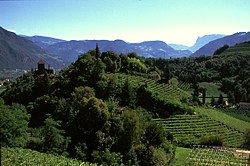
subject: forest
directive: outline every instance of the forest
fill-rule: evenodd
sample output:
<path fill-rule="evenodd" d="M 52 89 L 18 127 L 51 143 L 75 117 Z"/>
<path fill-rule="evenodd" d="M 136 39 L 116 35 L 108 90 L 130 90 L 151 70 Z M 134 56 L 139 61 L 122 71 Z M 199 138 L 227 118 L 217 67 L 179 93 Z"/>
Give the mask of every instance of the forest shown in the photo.
<path fill-rule="evenodd" d="M 212 145 L 226 145 L 250 148 L 250 125 L 247 131 L 237 131 L 228 129 L 227 125 L 218 123 L 219 128 L 215 131 L 222 135 L 230 131 L 243 141 L 235 144 L 227 138 L 221 140 L 220 136 L 209 137 L 196 136 L 200 139 L 188 139 L 182 140 L 182 136 L 176 136 L 166 123 L 173 123 L 178 117 L 180 122 L 184 115 L 191 119 L 197 118 L 212 124 L 218 122 L 203 115 L 196 115 L 198 108 L 224 108 L 223 101 L 211 106 L 210 104 L 201 102 L 199 97 L 202 92 L 200 82 L 219 83 L 221 92 L 227 95 L 230 105 L 236 108 L 239 102 L 250 102 L 250 42 L 244 42 L 231 47 L 225 46 L 217 50 L 213 56 L 205 56 L 184 58 L 158 59 L 140 57 L 134 52 L 119 55 L 111 51 L 101 52 L 97 44 L 95 49 L 89 51 L 79 56 L 77 60 L 54 76 L 50 75 L 46 72 L 39 74 L 31 71 L 19 77 L 0 94 L 1 147 L 8 147 L 29 149 L 44 153 L 69 157 L 81 161 L 106 165 L 169 165 L 175 159 L 176 147 L 190 147 L 195 144 Z M 184 84 L 190 86 L 193 92 L 189 93 L 179 87 Z M 167 122 L 161 119 L 168 119 Z"/>

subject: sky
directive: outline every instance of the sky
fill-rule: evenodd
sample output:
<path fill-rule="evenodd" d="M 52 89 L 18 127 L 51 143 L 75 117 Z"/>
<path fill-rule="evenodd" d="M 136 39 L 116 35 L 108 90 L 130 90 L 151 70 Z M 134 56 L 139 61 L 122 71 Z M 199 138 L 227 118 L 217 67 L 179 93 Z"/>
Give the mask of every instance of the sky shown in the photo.
<path fill-rule="evenodd" d="M 186 45 L 190 46 L 194 44 L 197 38 L 209 34 L 222 34 L 229 35 L 238 32 L 243 32 L 250 31 L 250 0 L 24 0 L 7 1 L 0 1 L 0 26 L 15 33 L 30 36 L 36 35 L 45 36 L 68 40 L 104 39 L 111 40 L 121 39 L 132 43 L 153 40 L 161 40 L 167 43 L 173 43 Z"/>

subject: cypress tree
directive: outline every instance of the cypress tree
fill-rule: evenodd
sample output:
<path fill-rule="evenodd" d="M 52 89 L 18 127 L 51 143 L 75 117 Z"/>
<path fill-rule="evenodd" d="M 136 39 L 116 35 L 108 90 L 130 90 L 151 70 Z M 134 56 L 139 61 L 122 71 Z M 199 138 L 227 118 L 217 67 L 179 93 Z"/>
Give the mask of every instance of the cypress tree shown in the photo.
<path fill-rule="evenodd" d="M 223 105 L 223 98 L 222 94 L 220 94 L 217 105 Z"/>

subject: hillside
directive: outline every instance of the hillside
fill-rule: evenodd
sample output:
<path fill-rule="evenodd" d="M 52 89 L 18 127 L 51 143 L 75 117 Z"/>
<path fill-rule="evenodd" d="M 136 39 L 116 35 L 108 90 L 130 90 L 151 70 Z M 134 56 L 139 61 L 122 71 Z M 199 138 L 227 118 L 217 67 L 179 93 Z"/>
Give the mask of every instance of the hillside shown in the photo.
<path fill-rule="evenodd" d="M 31 68 L 35 68 L 37 67 L 37 63 L 40 59 L 44 59 L 51 66 L 52 66 L 57 69 L 61 68 L 64 65 L 62 60 L 59 59 L 54 57 L 47 53 L 42 49 L 29 40 L 19 36 L 12 32 L 10 32 L 0 27 L 0 70 L 5 69 L 23 69 L 30 70 Z"/>
<path fill-rule="evenodd" d="M 226 36 L 222 38 L 212 41 L 202 47 L 190 56 L 196 56 L 207 55 L 211 56 L 216 50 L 226 44 L 230 46 L 234 46 L 235 44 L 243 42 L 248 41 L 250 40 L 250 32 L 240 32 L 232 35 Z"/>

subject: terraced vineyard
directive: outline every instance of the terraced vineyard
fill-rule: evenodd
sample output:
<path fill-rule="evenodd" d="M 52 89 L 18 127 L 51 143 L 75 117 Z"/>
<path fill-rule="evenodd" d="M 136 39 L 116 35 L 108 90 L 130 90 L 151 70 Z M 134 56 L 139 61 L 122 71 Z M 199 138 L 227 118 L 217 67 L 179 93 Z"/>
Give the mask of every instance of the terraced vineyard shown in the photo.
<path fill-rule="evenodd" d="M 192 91 L 192 88 L 190 83 L 180 82 L 178 85 L 179 88 L 185 91 Z"/>
<path fill-rule="evenodd" d="M 32 166 L 37 165 L 41 166 L 56 165 L 62 165 L 67 166 L 65 165 L 76 166 L 97 166 L 96 164 L 92 164 L 84 162 L 79 161 L 74 159 L 70 159 L 62 156 L 56 156 L 49 154 L 41 153 L 36 151 L 28 150 L 30 149 L 13 148 L 9 148 L 1 147 L 1 165 L 4 166 L 21 166 L 19 165 Z"/>
<path fill-rule="evenodd" d="M 207 135 L 217 135 L 221 136 L 224 142 L 225 146 L 230 147 L 239 147 L 243 144 L 244 140 L 243 133 L 232 128 L 226 125 L 207 116 L 203 115 L 176 115 L 172 117 L 165 119 L 154 119 L 157 123 L 162 124 L 164 129 L 168 132 L 172 133 L 176 141 L 180 143 L 189 144 L 199 144 L 200 140 L 201 137 Z"/>
<path fill-rule="evenodd" d="M 239 166 L 243 165 L 246 166 L 250 164 L 249 158 L 249 154 L 238 152 L 237 150 L 220 147 L 207 147 L 195 146 L 191 151 L 189 155 L 186 159 L 186 164 L 187 166 L 204 165 L 214 165 L 233 166 L 231 165 Z"/>
<path fill-rule="evenodd" d="M 191 95 L 186 92 L 182 90 L 181 89 L 168 84 L 163 83 L 159 83 L 152 79 L 145 78 L 140 76 L 135 76 L 123 74 L 117 73 L 115 74 L 109 74 L 111 75 L 119 77 L 119 79 L 123 79 L 124 80 L 128 79 L 129 81 L 135 85 L 139 86 L 141 84 L 145 84 L 152 92 L 156 94 L 160 97 L 162 98 L 166 98 L 169 100 L 174 100 L 188 97 Z"/>
<path fill-rule="evenodd" d="M 226 114 L 241 120 L 248 122 L 250 122 L 250 110 L 243 110 L 232 108 L 221 108 L 218 110 Z"/>

